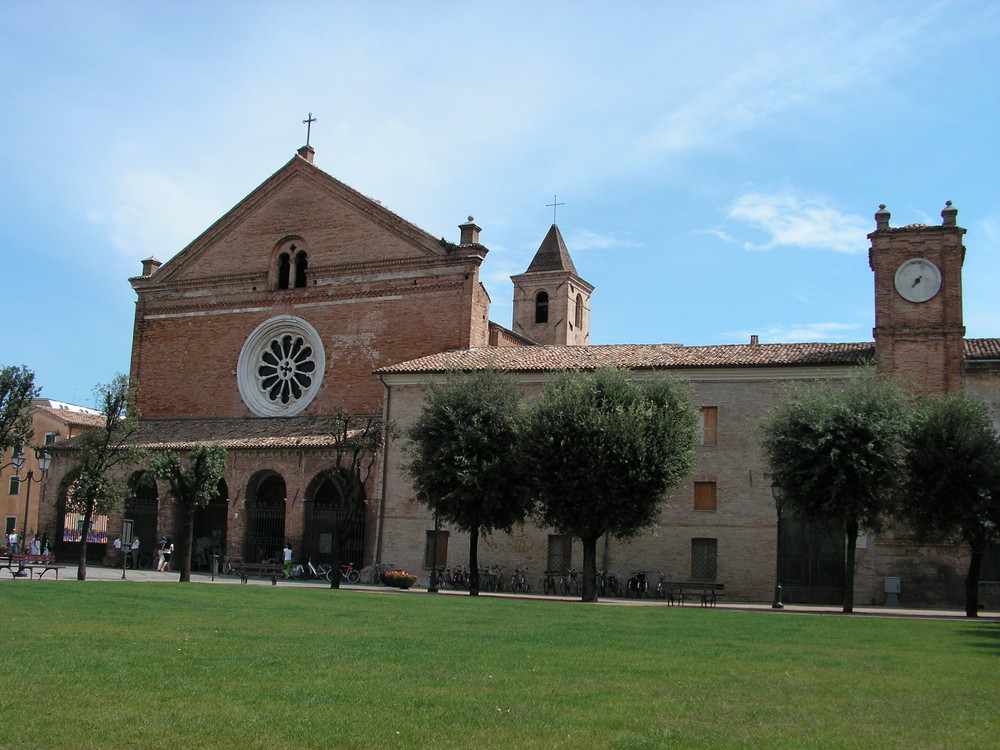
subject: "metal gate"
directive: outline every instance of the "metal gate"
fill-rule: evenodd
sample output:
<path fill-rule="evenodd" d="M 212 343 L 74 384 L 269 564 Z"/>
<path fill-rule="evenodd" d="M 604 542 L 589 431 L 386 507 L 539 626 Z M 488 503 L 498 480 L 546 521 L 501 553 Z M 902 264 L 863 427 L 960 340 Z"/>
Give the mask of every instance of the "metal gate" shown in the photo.
<path fill-rule="evenodd" d="M 246 502 L 246 528 L 244 542 L 243 557 L 246 562 L 259 562 L 265 559 L 282 560 L 282 548 L 285 544 L 285 482 L 280 476 L 273 474 L 263 479 L 257 488 L 256 497 Z"/>
<path fill-rule="evenodd" d="M 340 505 L 315 499 L 305 503 L 305 531 L 303 541 L 303 557 L 311 559 L 314 563 L 319 562 L 334 564 L 332 551 L 334 535 L 341 531 L 345 534 L 341 549 L 341 559 L 335 563 L 351 563 L 358 567 L 364 565 L 364 525 L 363 512 L 352 520 Z M 349 528 L 344 528 L 345 523 L 349 524 Z"/>
<path fill-rule="evenodd" d="M 791 516 L 783 516 L 781 522 L 781 536 L 779 540 L 779 581 L 782 585 L 783 598 L 786 603 L 834 604 L 842 603 L 844 594 L 844 571 L 845 545 L 843 533 Z"/>
<path fill-rule="evenodd" d="M 215 501 L 205 506 L 197 508 L 194 515 L 193 534 L 193 553 L 192 562 L 194 566 L 202 570 L 208 570 L 213 555 L 217 555 L 221 558 L 226 548 L 228 517 L 228 488 L 224 480 L 219 481 L 219 493 Z"/>
<path fill-rule="evenodd" d="M 133 495 L 126 500 L 123 517 L 133 520 L 133 534 L 139 538 L 140 542 L 139 558 L 141 568 L 146 560 L 153 561 L 153 552 L 157 538 L 158 510 L 158 492 L 154 477 L 150 472 L 140 472 L 133 476 L 131 483 Z M 149 562 L 144 567 L 152 567 L 153 562 Z"/>

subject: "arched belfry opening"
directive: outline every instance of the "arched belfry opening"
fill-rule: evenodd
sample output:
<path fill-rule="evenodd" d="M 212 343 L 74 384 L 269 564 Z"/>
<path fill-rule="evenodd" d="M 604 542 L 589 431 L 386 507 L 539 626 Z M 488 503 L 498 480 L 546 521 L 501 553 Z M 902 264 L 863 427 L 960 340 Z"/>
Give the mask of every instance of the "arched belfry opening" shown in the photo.
<path fill-rule="evenodd" d="M 247 562 L 259 562 L 266 558 L 277 559 L 285 543 L 286 484 L 282 476 L 271 470 L 263 470 L 253 475 L 248 482 L 245 505 L 245 529 L 243 549 L 243 559 Z"/>
<path fill-rule="evenodd" d="M 535 298 L 535 311 L 534 320 L 535 324 L 539 325 L 548 323 L 549 317 L 549 294 L 545 291 L 539 291 Z"/>
<path fill-rule="evenodd" d="M 279 244 L 274 259 L 274 265 L 272 273 L 272 289 L 283 290 L 305 288 L 308 282 L 308 252 L 304 242 L 300 239 L 293 239 L 289 238 Z"/>

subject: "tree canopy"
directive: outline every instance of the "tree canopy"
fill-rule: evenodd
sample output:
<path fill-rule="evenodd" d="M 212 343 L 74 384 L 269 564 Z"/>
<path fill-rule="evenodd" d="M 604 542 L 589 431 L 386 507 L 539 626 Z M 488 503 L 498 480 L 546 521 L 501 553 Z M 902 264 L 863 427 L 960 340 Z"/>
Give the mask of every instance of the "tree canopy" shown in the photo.
<path fill-rule="evenodd" d="M 0 369 L 0 457 L 9 448 L 25 445 L 32 438 L 31 417 L 31 400 L 39 395 L 40 389 L 34 385 L 34 373 L 23 366 L 5 366 Z"/>
<path fill-rule="evenodd" d="M 195 511 L 213 501 L 219 495 L 219 484 L 224 475 L 227 464 L 227 451 L 219 445 L 196 444 L 183 459 L 177 454 L 172 452 L 156 455 L 151 462 L 151 469 L 156 476 L 168 482 L 170 488 L 169 493 L 181 510 L 183 523 L 179 548 L 175 557 L 181 560 L 180 581 L 190 582 L 194 518 Z"/>
<path fill-rule="evenodd" d="M 921 540 L 961 539 L 969 546 L 971 554 L 966 580 L 965 601 L 967 616 L 978 616 L 978 585 L 983 555 L 991 544 L 1000 540 L 1000 439 L 988 405 L 962 392 L 923 399 L 913 411 L 904 437 L 905 457 L 905 499 L 901 506 L 901 515 Z"/>
<path fill-rule="evenodd" d="M 892 510 L 903 466 L 903 455 L 900 440 L 905 424 L 905 402 L 902 394 L 892 382 L 879 376 L 873 367 L 865 367 L 844 381 L 812 383 L 793 387 L 764 420 L 762 444 L 773 482 L 780 490 L 782 507 L 792 509 L 803 517 L 826 523 L 843 530 L 848 544 L 844 558 L 844 612 L 853 612 L 854 555 L 858 533 L 861 528 L 877 530 Z"/>
<path fill-rule="evenodd" d="M 665 494 L 684 480 L 694 466 L 697 418 L 684 387 L 673 377 L 663 373 L 640 381 L 626 371 L 614 368 L 601 368 L 592 373 L 573 371 L 558 375 L 547 386 L 530 411 L 522 445 L 524 467 L 529 476 L 543 522 L 563 533 L 579 537 L 583 545 L 583 600 L 596 601 L 596 549 L 598 539 L 607 532 L 619 539 L 628 539 L 656 524 Z"/>
<path fill-rule="evenodd" d="M 418 500 L 432 510 L 440 520 L 470 534 L 470 595 L 478 594 L 478 537 L 497 531 L 511 531 L 515 524 L 525 519 L 531 507 L 531 499 L 525 488 L 519 464 L 520 429 L 524 407 L 520 392 L 510 376 L 493 369 L 465 374 L 453 374 L 444 384 L 429 384 L 425 402 L 421 412 L 408 431 L 408 469 Z"/>

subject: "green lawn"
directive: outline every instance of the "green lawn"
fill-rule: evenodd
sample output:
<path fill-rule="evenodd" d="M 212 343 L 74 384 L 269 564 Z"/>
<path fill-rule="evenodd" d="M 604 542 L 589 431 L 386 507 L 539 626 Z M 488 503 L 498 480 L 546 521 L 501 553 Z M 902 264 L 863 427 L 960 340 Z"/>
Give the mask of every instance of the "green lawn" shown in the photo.
<path fill-rule="evenodd" d="M 265 748 L 658 748 L 663 747 L 982 748 L 1000 745 L 1000 624 L 995 622 L 935 621 L 658 607 L 593 606 L 576 603 L 413 594 L 387 595 L 316 588 L 124 582 L 5 582 L 0 583 L 5 645 L 0 705 L 0 748 Z"/>

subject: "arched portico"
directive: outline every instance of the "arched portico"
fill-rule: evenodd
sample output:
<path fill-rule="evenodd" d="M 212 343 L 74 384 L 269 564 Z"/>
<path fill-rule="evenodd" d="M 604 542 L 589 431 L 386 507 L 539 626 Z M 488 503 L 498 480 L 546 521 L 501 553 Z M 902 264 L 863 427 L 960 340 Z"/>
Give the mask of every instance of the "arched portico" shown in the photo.
<path fill-rule="evenodd" d="M 131 492 L 125 503 L 122 516 L 133 521 L 133 535 L 140 539 L 140 561 L 153 558 L 152 554 L 157 538 L 157 525 L 159 505 L 159 495 L 155 475 L 147 470 L 138 470 L 130 476 L 128 484 Z"/>
<path fill-rule="evenodd" d="M 194 516 L 192 566 L 202 570 L 207 570 L 213 555 L 222 556 L 226 547 L 228 528 L 229 496 L 228 486 L 224 479 L 220 479 L 218 487 L 219 493 L 215 500 L 207 505 L 196 509 Z"/>
<path fill-rule="evenodd" d="M 344 485 L 331 476 L 330 471 L 324 471 L 315 477 L 308 486 L 304 506 L 304 533 L 302 543 L 302 557 L 317 562 L 336 564 L 351 562 L 358 567 L 364 564 L 364 546 L 365 496 L 363 487 L 359 487 L 360 494 L 353 499 L 354 505 L 349 505 L 340 488 Z M 337 535 L 340 535 L 340 559 L 335 561 L 333 557 Z"/>
<path fill-rule="evenodd" d="M 243 559 L 248 562 L 258 562 L 265 558 L 277 559 L 285 543 L 285 513 L 286 483 L 282 476 L 272 470 L 264 470 L 254 474 L 248 482 L 245 507 L 246 520 L 243 549 Z"/>

